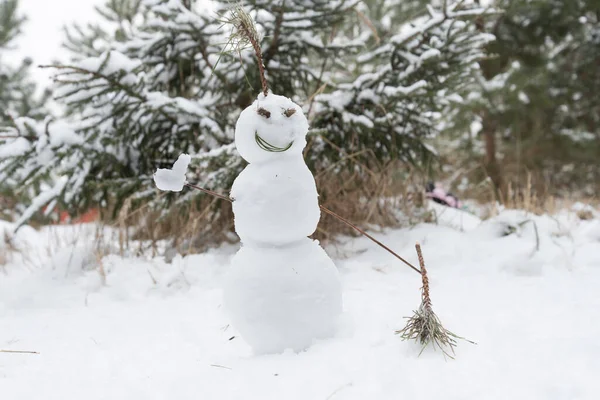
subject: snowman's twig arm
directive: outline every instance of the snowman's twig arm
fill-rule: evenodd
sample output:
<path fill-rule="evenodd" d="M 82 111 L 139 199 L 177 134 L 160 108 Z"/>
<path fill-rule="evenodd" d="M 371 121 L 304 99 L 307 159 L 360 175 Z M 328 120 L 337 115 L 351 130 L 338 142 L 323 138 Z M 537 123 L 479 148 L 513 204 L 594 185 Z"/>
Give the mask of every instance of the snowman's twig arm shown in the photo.
<path fill-rule="evenodd" d="M 405 264 L 420 274 L 421 274 L 421 271 L 406 260 L 400 256 L 388 247 L 363 230 L 344 218 L 323 206 L 320 204 L 320 209 L 324 212 L 334 217 L 348 226 L 354 229 L 371 240 L 384 249 L 393 255 Z M 231 203 L 234 201 L 232 199 L 226 196 L 219 194 L 215 192 L 192 184 L 186 183 L 185 186 L 195 189 L 214 196 L 221 199 Z"/>
<path fill-rule="evenodd" d="M 233 201 L 232 199 L 228 197 L 215 192 L 195 185 L 187 183 L 185 183 L 185 186 L 198 190 L 216 197 L 229 202 L 232 203 Z"/>
<path fill-rule="evenodd" d="M 321 205 L 320 207 L 322 211 L 336 218 L 348 226 L 354 229 L 374 242 L 378 245 L 386 250 L 408 266 L 420 274 L 421 274 L 421 271 L 406 260 L 400 256 L 388 247 L 370 235 L 360 228 L 353 224 L 349 221 L 330 210 L 325 207 Z"/>

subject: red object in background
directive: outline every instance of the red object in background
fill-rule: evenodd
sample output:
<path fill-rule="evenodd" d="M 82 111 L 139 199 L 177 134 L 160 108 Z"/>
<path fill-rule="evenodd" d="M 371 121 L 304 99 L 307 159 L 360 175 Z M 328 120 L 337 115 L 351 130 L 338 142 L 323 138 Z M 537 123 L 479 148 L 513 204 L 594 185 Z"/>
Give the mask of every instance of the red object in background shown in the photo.
<path fill-rule="evenodd" d="M 96 222 L 99 218 L 99 211 L 96 207 L 87 211 L 78 217 L 72 218 L 69 216 L 68 212 L 60 211 L 56 208 L 54 208 L 53 213 L 58 214 L 58 224 L 74 224 Z M 41 210 L 45 213 L 48 207 L 44 206 Z"/>
<path fill-rule="evenodd" d="M 81 215 L 75 218 L 71 218 L 68 213 L 63 211 L 59 212 L 59 223 L 64 224 L 68 224 L 68 223 L 72 224 L 85 223 L 95 222 L 99 217 L 99 209 L 94 208 L 87 211 Z"/>

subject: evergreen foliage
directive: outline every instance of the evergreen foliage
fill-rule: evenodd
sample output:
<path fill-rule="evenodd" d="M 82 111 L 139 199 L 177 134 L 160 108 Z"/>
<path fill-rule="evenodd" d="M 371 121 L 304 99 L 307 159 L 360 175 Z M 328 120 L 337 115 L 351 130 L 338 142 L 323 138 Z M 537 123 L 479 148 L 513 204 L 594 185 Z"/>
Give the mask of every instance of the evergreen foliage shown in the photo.
<path fill-rule="evenodd" d="M 478 82 L 464 93 L 464 112 L 454 117 L 455 132 L 467 132 L 462 143 L 470 150 L 487 152 L 487 174 L 491 176 L 500 192 L 499 201 L 506 195 L 508 181 L 517 180 L 526 181 L 523 175 L 532 171 L 556 194 L 561 190 L 573 190 L 585 187 L 582 183 L 598 181 L 600 174 L 596 157 L 600 151 L 599 141 L 600 103 L 596 94 L 600 88 L 600 72 L 598 65 L 600 58 L 600 3 L 594 0 L 565 1 L 503 0 L 498 3 L 505 12 L 495 18 L 480 21 L 480 30 L 494 34 L 497 38 L 487 46 L 488 57 L 476 72 Z M 480 133 L 486 142 L 484 147 L 473 140 Z M 497 152 L 502 159 L 502 169 L 500 163 L 491 152 Z M 472 124 L 474 114 L 477 120 Z"/>
<path fill-rule="evenodd" d="M 469 19 L 486 14 L 488 10 L 461 8 L 466 2 L 444 2 L 440 10 L 420 2 L 392 1 L 372 2 L 371 7 L 377 10 L 381 22 L 376 28 L 378 35 L 375 46 L 360 55 L 356 66 L 357 74 L 348 82 L 337 84 L 335 90 L 318 97 L 317 115 L 312 127 L 319 127 L 328 138 L 349 152 L 369 150 L 373 151 L 377 160 L 384 163 L 399 158 L 412 164 L 427 164 L 431 155 L 423 140 L 436 134 L 444 111 L 452 107 L 456 92 L 471 82 L 472 72 L 477 65 L 475 61 L 481 58 L 481 48 L 494 37 L 476 31 L 474 25 L 468 23 Z M 348 143 L 354 143 L 356 147 L 349 148 Z"/>
<path fill-rule="evenodd" d="M 42 114 L 41 106 L 44 102 L 35 97 L 35 84 L 30 80 L 28 75 L 32 62 L 31 58 L 25 58 L 18 66 L 14 67 L 8 64 L 5 59 L 6 53 L 14 47 L 14 41 L 21 32 L 21 28 L 26 19 L 18 14 L 18 0 L 0 0 L 0 127 L 8 124 L 12 115 L 25 115 L 39 118 Z"/>
<path fill-rule="evenodd" d="M 40 193 L 22 222 L 40 205 L 56 199 L 73 213 L 95 205 L 117 212 L 126 200 L 166 210 L 175 197 L 158 196 L 150 175 L 158 167 L 170 166 L 181 152 L 193 154 L 193 175 L 187 178 L 213 190 L 225 192 L 244 165 L 232 144 L 234 124 L 241 109 L 249 105 L 260 90 L 257 65 L 252 53 L 227 49 L 228 32 L 222 28 L 217 15 L 226 15 L 229 2 L 216 2 L 216 9 L 201 9 L 207 3 L 181 0 L 112 0 L 98 10 L 106 23 L 68 29 L 66 46 L 74 52 L 73 62 L 54 66 L 56 84 L 54 97 L 69 109 L 65 120 L 38 126 L 19 119 L 11 129 L 29 132 L 26 140 L 7 140 L 0 148 L 8 155 L 1 168 L 13 174 L 22 186 L 32 187 L 51 170 L 57 178 L 52 189 Z M 285 95 L 304 105 L 311 122 L 309 165 L 318 172 L 330 168 L 357 167 L 343 155 L 370 148 L 384 164 L 399 159 L 418 164 L 426 160 L 429 152 L 421 140 L 434 133 L 444 110 L 453 107 L 452 93 L 469 83 L 475 63 L 482 55 L 481 48 L 492 36 L 477 31 L 471 21 L 487 11 L 470 1 L 445 1 L 433 6 L 421 1 L 377 0 L 364 3 L 352 0 L 269 1 L 254 0 L 247 3 L 261 34 L 267 80 L 274 93 Z M 176 199 L 179 204 L 200 204 L 205 195 L 190 191 Z M 409 15 L 394 11 L 411 8 Z"/>
<path fill-rule="evenodd" d="M 29 131 L 16 129 L 15 120 L 16 116 L 26 116 L 30 124 L 36 124 L 35 120 L 42 120 L 45 116 L 44 105 L 48 97 L 48 92 L 41 96 L 36 95 L 36 86 L 29 76 L 32 61 L 29 57 L 21 61 L 19 65 L 12 65 L 6 59 L 13 55 L 9 53 L 15 48 L 15 41 L 21 32 L 25 18 L 18 13 L 18 0 L 0 0 L 0 141 L 14 141 L 17 147 L 22 145 L 32 138 Z M 22 168 L 4 159 L 14 153 L 8 149 L 0 148 L 0 202 L 3 217 L 8 218 L 13 210 L 19 203 L 28 202 L 31 191 L 26 188 L 20 187 L 20 180 L 12 175 L 11 171 Z"/>

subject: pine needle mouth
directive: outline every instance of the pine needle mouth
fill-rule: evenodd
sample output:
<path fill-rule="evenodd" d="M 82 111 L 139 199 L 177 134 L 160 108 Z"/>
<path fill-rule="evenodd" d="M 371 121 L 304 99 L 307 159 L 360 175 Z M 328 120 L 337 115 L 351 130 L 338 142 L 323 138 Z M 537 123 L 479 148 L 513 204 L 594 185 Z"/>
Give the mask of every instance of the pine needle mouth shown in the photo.
<path fill-rule="evenodd" d="M 255 135 L 255 140 L 258 146 L 262 149 L 268 152 L 284 152 L 291 148 L 294 142 L 293 140 L 285 147 L 279 147 L 271 144 L 260 136 L 256 130 Z"/>

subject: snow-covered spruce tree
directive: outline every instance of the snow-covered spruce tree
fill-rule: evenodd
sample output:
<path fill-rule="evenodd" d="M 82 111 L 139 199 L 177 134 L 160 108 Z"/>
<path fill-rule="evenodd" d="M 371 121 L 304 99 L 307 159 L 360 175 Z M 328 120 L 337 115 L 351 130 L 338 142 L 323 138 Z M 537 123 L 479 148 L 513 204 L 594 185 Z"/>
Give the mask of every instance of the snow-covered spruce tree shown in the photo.
<path fill-rule="evenodd" d="M 255 20 L 258 29 L 262 35 L 263 61 L 269 86 L 273 91 L 306 103 L 324 83 L 331 84 L 331 70 L 339 71 L 349 65 L 341 63 L 347 56 L 356 54 L 358 50 L 363 48 L 365 42 L 360 38 L 353 40 L 340 31 L 355 17 L 355 7 L 361 2 L 357 0 L 339 0 L 331 1 L 313 0 L 303 1 L 281 0 L 248 0 L 243 3 Z M 258 64 L 251 51 L 232 54 L 238 60 L 243 59 L 245 74 L 238 77 L 236 98 L 236 103 L 243 108 L 250 104 L 255 98 L 261 86 Z M 223 8 L 217 11 L 226 15 L 230 2 L 220 2 Z"/>
<path fill-rule="evenodd" d="M 24 59 L 20 67 L 16 68 L 9 66 L 3 58 L 5 52 L 10 49 L 13 42 L 20 32 L 24 18 L 17 15 L 17 0 L 0 0 L 0 111 L 0 120 L 3 125 L 8 121 L 10 112 L 26 113 L 29 109 L 28 98 L 33 92 L 33 85 L 26 81 L 28 67 L 31 63 L 31 59 Z"/>
<path fill-rule="evenodd" d="M 363 173 L 359 183 L 373 179 L 365 169 L 373 171 L 391 170 L 398 180 L 405 180 L 410 175 L 398 173 L 408 165 L 430 168 L 433 158 L 432 149 L 426 146 L 426 139 L 434 137 L 453 112 L 461 98 L 456 94 L 473 82 L 473 70 L 478 67 L 477 60 L 483 57 L 482 47 L 492 39 L 492 35 L 477 31 L 473 20 L 492 11 L 469 1 L 444 1 L 438 2 L 420 1 L 372 0 L 366 2 L 359 11 L 370 20 L 368 47 L 356 60 L 348 74 L 336 76 L 331 90 L 317 96 L 312 124 L 313 133 L 317 135 L 314 145 L 318 147 L 343 149 L 323 161 L 337 164 L 333 168 L 338 176 L 344 165 L 352 169 L 351 177 Z M 313 165 L 323 163 L 320 153 L 312 151 Z M 368 168 L 355 172 L 355 157 Z M 368 155 L 356 157 L 351 155 Z"/>
<path fill-rule="evenodd" d="M 15 40 L 21 32 L 22 25 L 25 21 L 25 17 L 18 15 L 18 0 L 0 0 L 0 126 L 10 125 L 11 116 L 20 115 L 25 115 L 36 118 L 43 115 L 42 106 L 46 97 L 35 96 L 36 86 L 28 75 L 32 62 L 31 58 L 26 58 L 17 66 L 11 66 L 6 61 L 6 53 L 14 48 Z"/>
<path fill-rule="evenodd" d="M 57 86 L 55 97 L 69 107 L 68 121 L 73 135 L 60 135 L 66 128 L 54 122 L 36 129 L 35 137 L 10 164 L 25 186 L 30 185 L 42 171 L 52 169 L 62 180 L 52 191 L 42 192 L 34 207 L 55 198 L 73 212 L 94 206 L 117 211 L 128 198 L 133 206 L 145 204 L 165 209 L 174 198 L 157 195 L 150 178 L 155 168 L 170 165 L 181 151 L 193 154 L 191 182 L 225 193 L 244 164 L 232 146 L 234 122 L 241 111 L 262 87 L 255 59 L 250 52 L 232 51 L 226 47 L 229 31 L 219 28 L 229 2 L 218 2 L 213 13 L 199 8 L 204 3 L 178 0 L 147 0 L 122 2 L 112 0 L 101 12 L 115 29 L 111 30 L 96 26 L 80 27 L 69 32 L 69 47 L 80 54 L 70 64 L 55 66 Z M 263 36 L 264 64 L 269 87 L 303 105 L 310 114 L 312 133 L 309 137 L 309 163 L 317 175 L 349 165 L 360 170 L 361 179 L 355 182 L 356 189 L 373 176 L 362 171 L 364 163 L 347 162 L 360 149 L 372 151 L 383 164 L 398 158 L 417 163 L 422 153 L 421 137 L 435 130 L 435 118 L 479 55 L 478 48 L 486 37 L 472 30 L 468 21 L 483 10 L 466 9 L 463 2 L 444 3 L 445 9 L 427 8 L 423 2 L 414 1 L 415 14 L 397 16 L 399 22 L 384 19 L 380 27 L 370 13 L 389 13 L 403 2 L 377 0 L 365 6 L 355 0 L 286 2 L 249 1 L 248 5 Z M 178 204 L 187 206 L 207 198 L 191 191 L 177 198 Z M 230 229 L 232 216 L 217 212 L 209 215 L 228 223 L 218 225 Z M 39 153 L 47 154 L 47 159 L 40 163 Z M 321 188 L 328 188 L 327 182 L 320 180 Z M 211 224 L 203 222 L 202 227 L 211 230 Z"/>
<path fill-rule="evenodd" d="M 14 120 L 15 116 L 27 116 L 31 122 L 44 118 L 44 105 L 47 95 L 36 95 L 36 86 L 29 76 L 29 72 L 32 62 L 31 58 L 26 58 L 17 66 L 11 65 L 6 61 L 7 53 L 15 47 L 15 40 L 21 32 L 21 28 L 26 18 L 18 14 L 18 0 L 0 0 L 0 142 L 16 140 L 22 143 L 29 134 L 26 129 L 15 129 Z M 26 202 L 30 200 L 27 196 L 28 191 L 17 190 L 17 181 L 9 174 L 2 172 L 2 167 L 0 166 L 0 199 L 3 217 L 10 217 L 3 212 L 11 212 L 14 208 L 18 208 L 21 202 Z M 0 151 L 0 165 L 4 162 L 4 157 L 8 156 L 10 153 Z"/>
<path fill-rule="evenodd" d="M 508 0 L 497 2 L 505 13 L 479 22 L 480 31 L 493 33 L 497 39 L 487 47 L 488 57 L 477 71 L 476 84 L 468 89 L 463 110 L 454 120 L 456 124 L 454 131 L 461 139 L 462 148 L 484 157 L 485 174 L 491 178 L 497 190 L 497 199 L 506 202 L 509 182 L 513 191 L 527 186 L 527 174 L 533 174 L 539 190 L 551 190 L 554 196 L 566 189 L 570 192 L 584 188 L 582 183 L 597 182 L 600 174 L 597 164 L 600 103 L 596 94 L 600 84 L 600 75 L 597 65 L 600 58 L 600 9 L 597 1 L 578 0 L 567 2 L 556 0 L 545 1 Z M 593 185 L 587 187 L 588 195 L 593 194 Z M 570 164 L 572 169 L 562 169 Z M 476 161 L 482 157 L 471 157 Z"/>
<path fill-rule="evenodd" d="M 443 2 L 442 8 L 436 8 L 422 1 L 407 2 L 386 0 L 366 2 L 382 16 L 376 26 L 379 43 L 369 51 L 361 54 L 356 65 L 357 74 L 349 82 L 336 83 L 334 91 L 317 96 L 316 116 L 312 128 L 318 128 L 331 140 L 350 152 L 368 149 L 374 152 L 380 162 L 401 159 L 414 163 L 424 163 L 431 154 L 424 144 L 423 139 L 437 132 L 436 125 L 441 119 L 442 113 L 456 101 L 456 93 L 471 82 L 472 71 L 478 67 L 476 61 L 483 56 L 482 47 L 494 37 L 478 32 L 470 21 L 486 13 L 486 8 L 467 8 L 468 1 Z M 353 136 L 369 139 L 355 141 Z M 347 143 L 355 143 L 356 147 L 348 148 Z M 412 12 L 404 13 L 405 8 Z"/>
<path fill-rule="evenodd" d="M 69 34 L 69 46 L 80 49 L 84 57 L 77 56 L 72 63 L 54 66 L 56 86 L 54 97 L 67 107 L 69 135 L 64 135 L 66 128 L 55 123 L 34 127 L 33 141 L 7 143 L 4 147 L 19 147 L 19 152 L 11 157 L 6 169 L 21 178 L 23 185 L 30 185 L 51 169 L 57 178 L 55 186 L 49 190 L 42 191 L 20 222 L 24 222 L 38 206 L 55 199 L 63 203 L 64 208 L 73 213 L 98 206 L 103 210 L 118 211 L 128 197 L 136 204 L 151 202 L 154 207 L 169 203 L 167 197 L 157 196 L 151 182 L 151 171 L 163 163 L 168 163 L 181 150 L 194 154 L 202 153 L 230 143 L 223 117 L 219 111 L 223 91 L 215 90 L 219 73 L 212 73 L 222 40 L 212 38 L 217 32 L 218 26 L 211 15 L 191 12 L 189 2 L 173 1 L 112 1 L 99 11 L 115 29 L 101 31 L 99 27 L 78 28 Z M 225 160 L 227 167 L 236 168 L 235 161 Z M 223 180 L 224 187 L 230 186 Z"/>
<path fill-rule="evenodd" d="M 200 9 L 201 4 L 178 0 L 151 0 L 122 2 L 112 0 L 99 10 L 113 30 L 93 25 L 72 28 L 68 33 L 67 47 L 75 52 L 72 64 L 55 66 L 57 87 L 54 98 L 67 105 L 70 125 L 78 140 L 58 146 L 40 145 L 44 137 L 52 137 L 54 124 L 35 130 L 32 141 L 7 163 L 12 173 L 21 172 L 23 185 L 29 185 L 51 166 L 57 176 L 64 177 L 55 188 L 41 194 L 34 207 L 55 198 L 73 213 L 97 205 L 116 212 L 128 197 L 136 203 L 164 207 L 172 198 L 157 195 L 149 176 L 157 166 L 166 165 L 182 150 L 194 155 L 198 175 L 190 178 L 214 189 L 226 192 L 244 163 L 232 146 L 234 124 L 240 109 L 246 106 L 254 89 L 249 88 L 254 60 L 236 52 L 224 53 L 228 32 L 220 27 L 218 10 L 208 11 Z M 284 14 L 290 26 L 277 22 L 273 29 L 281 35 L 269 35 L 268 10 L 263 10 L 265 41 L 273 41 L 265 52 L 269 68 L 302 72 L 289 78 L 275 72 L 268 77 L 273 87 L 279 87 L 277 76 L 287 88 L 305 87 L 303 91 L 285 93 L 290 97 L 304 98 L 319 85 L 309 78 L 315 73 L 307 65 L 326 54 L 332 57 L 343 49 L 318 44 L 319 36 L 331 35 L 332 25 L 353 4 L 343 1 L 336 7 L 318 6 L 320 17 L 308 4 L 286 8 Z M 315 39 L 305 32 L 311 16 L 324 24 L 312 27 Z M 205 196 L 190 192 L 176 200 L 182 204 Z M 42 163 L 36 156 L 42 147 L 48 151 L 48 158 Z"/>

